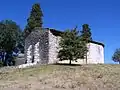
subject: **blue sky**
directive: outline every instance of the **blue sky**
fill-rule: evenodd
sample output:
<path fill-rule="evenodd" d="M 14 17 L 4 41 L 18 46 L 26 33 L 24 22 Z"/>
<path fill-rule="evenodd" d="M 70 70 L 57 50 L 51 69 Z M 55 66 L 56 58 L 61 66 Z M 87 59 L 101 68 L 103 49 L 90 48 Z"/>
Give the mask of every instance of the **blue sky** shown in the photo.
<path fill-rule="evenodd" d="M 26 21 L 29 15 L 30 11 L 31 8 L 34 3 L 38 2 L 42 5 L 41 6 L 44 16 L 43 20 L 44 22 L 44 27 L 54 28 L 60 30 L 64 30 L 68 29 L 73 28 L 77 25 L 78 25 L 78 28 L 81 29 L 81 25 L 86 23 L 89 24 L 92 32 L 92 36 L 95 41 L 99 41 L 105 44 L 105 63 L 114 63 L 111 58 L 113 53 L 115 49 L 120 47 L 120 11 L 119 13 L 120 5 L 120 0 L 0 0 L 0 20 L 9 19 L 13 20 L 14 21 L 23 29 L 26 24 Z"/>

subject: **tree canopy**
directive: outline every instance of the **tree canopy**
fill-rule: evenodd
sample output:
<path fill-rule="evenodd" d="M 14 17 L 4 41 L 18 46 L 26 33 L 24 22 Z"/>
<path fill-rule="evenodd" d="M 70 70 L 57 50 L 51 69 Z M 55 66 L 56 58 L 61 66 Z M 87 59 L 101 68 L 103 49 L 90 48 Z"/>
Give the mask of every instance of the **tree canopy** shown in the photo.
<path fill-rule="evenodd" d="M 113 61 L 118 62 L 119 62 L 120 65 L 120 48 L 119 48 L 117 49 L 116 49 L 112 57 Z"/>
<path fill-rule="evenodd" d="M 12 52 L 16 46 L 22 44 L 22 39 L 23 41 L 22 37 L 21 33 L 22 35 L 22 32 L 20 28 L 14 21 L 10 20 L 4 20 L 0 22 L 0 52 L 6 52 L 6 57 L 13 55 L 12 54 Z M 8 58 L 7 57 L 5 61 L 7 61 Z"/>
<path fill-rule="evenodd" d="M 25 28 L 25 37 L 26 37 L 33 31 L 35 27 L 42 27 L 43 21 L 42 20 L 43 14 L 39 3 L 37 3 L 32 6 L 32 10 L 31 10 L 29 18 L 27 20 L 27 24 Z"/>
<path fill-rule="evenodd" d="M 76 29 L 78 28 L 75 28 L 71 30 L 67 30 L 62 34 L 61 38 L 62 36 L 60 43 L 59 42 L 60 48 L 60 50 L 58 54 L 58 58 L 60 58 L 60 60 L 70 60 L 70 65 L 72 60 L 74 61 L 78 60 L 76 59 L 84 58 L 85 53 L 87 50 L 87 46 L 86 48 L 85 42 L 83 42 L 81 37 L 80 34 L 80 32 Z"/>
<path fill-rule="evenodd" d="M 82 41 L 86 43 L 86 46 L 88 49 L 87 45 L 89 41 L 92 41 L 92 35 L 91 30 L 88 24 L 83 24 L 82 27 L 81 35 Z M 87 52 L 86 50 L 85 56 L 86 60 L 86 65 L 87 63 Z"/>
<path fill-rule="evenodd" d="M 92 36 L 90 35 L 92 35 L 91 30 L 92 29 L 90 29 L 88 24 L 83 24 L 82 27 L 81 36 L 83 40 L 87 42 L 92 40 Z"/>
<path fill-rule="evenodd" d="M 5 49 L 3 50 L 8 51 L 14 50 L 13 49 L 18 43 L 19 45 L 19 41 L 21 40 L 19 40 L 21 36 L 22 35 L 20 35 L 22 31 L 21 30 L 20 28 L 14 21 L 10 20 L 3 20 L 5 21 L 1 21 L 0 24 L 0 45 L 1 49 Z"/>

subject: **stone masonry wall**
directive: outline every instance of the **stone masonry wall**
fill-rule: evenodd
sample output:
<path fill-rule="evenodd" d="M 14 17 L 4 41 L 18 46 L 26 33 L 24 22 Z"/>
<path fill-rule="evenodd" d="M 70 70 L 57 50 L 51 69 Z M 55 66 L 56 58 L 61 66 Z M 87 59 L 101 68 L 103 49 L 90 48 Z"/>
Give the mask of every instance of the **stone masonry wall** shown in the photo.
<path fill-rule="evenodd" d="M 89 48 L 88 57 L 88 61 L 86 61 L 90 64 L 93 64 L 104 63 L 104 47 L 101 45 L 93 43 L 89 43 Z"/>
<path fill-rule="evenodd" d="M 54 34 L 49 31 L 49 64 L 58 62 L 59 60 L 59 58 L 57 58 L 58 53 L 59 49 L 59 46 L 60 36 L 58 36 L 52 35 Z"/>
<path fill-rule="evenodd" d="M 48 31 L 40 30 L 36 30 L 34 31 L 26 38 L 25 43 L 25 57 L 27 65 L 29 63 L 37 63 L 44 64 L 48 63 L 48 51 L 49 53 L 48 48 L 48 43 L 49 45 L 48 37 Z"/>

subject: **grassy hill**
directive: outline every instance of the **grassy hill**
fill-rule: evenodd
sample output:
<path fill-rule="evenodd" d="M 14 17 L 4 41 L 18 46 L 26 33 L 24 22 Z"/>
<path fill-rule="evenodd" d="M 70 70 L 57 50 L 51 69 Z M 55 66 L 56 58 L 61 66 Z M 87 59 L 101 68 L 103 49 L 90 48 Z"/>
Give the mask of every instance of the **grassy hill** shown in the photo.
<path fill-rule="evenodd" d="M 42 66 L 38 66 L 22 69 L 14 69 L 16 68 L 10 69 L 1 69 L 0 72 L 0 90 L 120 90 L 120 65 L 89 65 L 77 66 L 59 65 L 46 65 Z"/>

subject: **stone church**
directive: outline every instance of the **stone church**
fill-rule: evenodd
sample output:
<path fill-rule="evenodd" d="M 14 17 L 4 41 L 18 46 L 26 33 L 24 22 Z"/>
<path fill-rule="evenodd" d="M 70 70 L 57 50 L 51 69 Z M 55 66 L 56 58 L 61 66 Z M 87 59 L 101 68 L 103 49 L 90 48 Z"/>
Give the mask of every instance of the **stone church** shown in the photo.
<path fill-rule="evenodd" d="M 59 42 L 61 37 L 60 36 L 61 32 L 62 34 L 63 32 L 52 29 L 46 28 L 42 29 L 40 28 L 36 28 L 25 40 L 25 64 L 18 66 L 20 67 L 24 67 L 32 65 L 41 64 L 46 64 L 63 63 L 68 63 L 69 61 L 70 60 L 60 61 L 59 62 L 59 58 L 57 58 L 58 53 L 59 49 Z M 104 44 L 103 44 L 99 42 L 94 41 L 90 41 L 87 46 L 88 46 L 87 61 L 88 64 L 95 64 L 102 63 L 103 65 L 104 61 Z M 76 64 L 86 64 L 86 60 L 84 60 L 78 59 L 77 62 L 74 61 L 71 63 Z"/>

